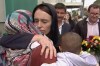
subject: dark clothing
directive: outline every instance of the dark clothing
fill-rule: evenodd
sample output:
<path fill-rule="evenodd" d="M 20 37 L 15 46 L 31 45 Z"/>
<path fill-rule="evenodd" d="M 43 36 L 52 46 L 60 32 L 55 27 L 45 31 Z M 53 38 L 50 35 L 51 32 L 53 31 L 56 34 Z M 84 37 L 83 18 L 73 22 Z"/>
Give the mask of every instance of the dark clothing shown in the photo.
<path fill-rule="evenodd" d="M 40 55 L 41 49 L 43 47 L 39 46 L 37 47 L 33 50 L 31 52 L 31 58 L 29 59 L 30 63 L 29 62 L 30 65 L 28 66 L 41 66 L 41 64 L 46 63 L 52 63 L 56 62 L 57 58 L 56 60 L 56 57 L 53 57 L 51 60 L 48 56 L 48 58 L 45 58 L 45 51 L 43 55 Z M 38 51 L 38 52 L 37 53 L 37 51 Z"/>
<path fill-rule="evenodd" d="M 57 52 L 60 52 L 59 45 L 60 45 L 59 42 L 60 44 L 60 39 L 61 35 L 65 34 L 66 33 L 71 31 L 71 27 L 70 24 L 64 22 L 64 24 L 62 26 L 61 34 L 59 35 L 58 44 L 55 48 L 56 48 Z"/>
<path fill-rule="evenodd" d="M 68 23 L 64 23 L 62 26 L 61 36 L 62 34 L 63 36 L 63 34 L 71 31 L 71 27 Z"/>
<path fill-rule="evenodd" d="M 76 25 L 73 31 L 79 34 L 82 38 L 82 39 L 86 39 L 87 37 L 87 23 L 86 18 L 84 19 L 76 24 Z M 98 22 L 99 32 L 99 36 L 100 34 L 100 22 Z M 99 21 L 100 21 L 100 20 L 99 19 Z"/>
<path fill-rule="evenodd" d="M 4 35 L 2 36 L 0 41 L 0 45 L 6 48 L 17 49 L 26 49 L 29 44 L 31 41 L 34 35 L 33 34 L 25 33 L 22 34 L 18 33 L 20 34 L 16 34 L 12 35 L 14 34 Z M 58 53 L 60 51 L 57 45 L 54 45 Z"/>
<path fill-rule="evenodd" d="M 15 35 L 10 34 L 12 35 L 8 34 L 10 35 L 5 35 L 1 38 L 0 43 L 0 45 L 7 48 L 18 49 L 26 49 L 34 35 L 33 34 L 25 33 L 21 33 L 23 34 L 17 33 L 19 34 L 13 34 Z"/>
<path fill-rule="evenodd" d="M 5 56 L 5 50 L 1 45 L 0 47 L 0 66 L 6 66 L 5 59 L 6 59 Z"/>
<path fill-rule="evenodd" d="M 34 35 L 32 34 L 26 33 L 20 34 L 21 33 L 17 34 L 11 35 L 13 34 L 9 35 L 11 34 L 7 35 L 5 35 L 1 38 L 0 43 L 1 45 L 7 48 L 16 49 L 26 49 Z M 50 59 L 49 56 L 46 60 L 44 57 L 45 57 L 45 53 L 42 55 L 40 55 L 41 50 L 41 46 L 36 47 L 34 50 L 31 51 L 31 58 L 29 58 L 29 60 L 28 64 L 31 66 L 33 66 L 35 63 L 35 66 L 40 66 L 41 64 L 46 62 L 47 63 L 52 63 L 56 61 L 56 57 L 53 57 L 53 59 Z M 0 62 L 0 66 L 3 66 L 1 62 Z M 0 61 L 1 61 L 1 55 L 0 57 Z M 37 53 L 37 51 L 38 51 L 38 52 Z"/>
<path fill-rule="evenodd" d="M 70 20 L 69 23 L 71 27 L 71 31 L 72 31 L 76 24 L 73 20 Z"/>

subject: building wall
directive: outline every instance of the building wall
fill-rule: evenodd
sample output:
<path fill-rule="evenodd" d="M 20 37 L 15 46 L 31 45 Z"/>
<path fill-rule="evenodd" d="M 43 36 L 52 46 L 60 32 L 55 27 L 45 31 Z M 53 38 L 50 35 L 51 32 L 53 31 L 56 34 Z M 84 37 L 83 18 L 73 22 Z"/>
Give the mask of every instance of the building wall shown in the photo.
<path fill-rule="evenodd" d="M 65 0 L 57 0 L 57 2 L 65 2 Z"/>
<path fill-rule="evenodd" d="M 6 13 L 5 4 L 5 0 L 0 0 L 0 22 L 4 22 L 6 17 Z"/>
<path fill-rule="evenodd" d="M 4 22 L 6 18 L 6 11 L 5 4 L 5 0 L 0 0 L 0 35 L 3 31 L 4 33 Z"/>
<path fill-rule="evenodd" d="M 62 3 L 66 2 L 64 1 L 66 0 L 38 0 L 38 4 L 40 4 L 44 2 L 45 3 L 49 3 L 53 5 L 54 5 L 59 2 Z"/>
<path fill-rule="evenodd" d="M 49 3 L 54 3 L 58 0 L 38 0 L 38 4 L 41 4 L 42 2 Z"/>
<path fill-rule="evenodd" d="M 37 0 L 5 0 L 6 8 L 6 12 L 7 16 L 8 14 L 13 12 L 14 11 L 19 9 L 23 9 L 31 11 L 33 11 L 34 8 L 37 4 Z"/>
<path fill-rule="evenodd" d="M 37 5 L 37 2 L 39 4 L 43 2 L 46 2 L 46 3 L 55 3 L 59 1 L 59 2 L 64 0 L 26 0 L 25 2 L 24 0 L 0 0 L 0 34 L 1 32 L 4 32 L 4 23 L 6 18 L 6 15 L 7 15 L 13 11 L 19 8 L 24 8 L 24 9 L 27 9 L 28 8 L 29 10 L 32 11 L 33 9 Z M 30 5 L 29 5 L 30 2 Z M 24 1 L 24 2 L 23 1 Z M 23 3 L 23 4 L 22 3 Z M 27 3 L 28 3 L 28 4 Z M 21 4 L 22 4 L 22 5 Z M 26 5 L 25 5 L 26 4 Z M 24 6 L 23 5 L 24 5 Z M 28 5 L 28 6 L 27 5 Z M 30 8 L 29 8 L 30 7 Z"/>
<path fill-rule="evenodd" d="M 4 31 L 4 22 L 0 22 L 0 33 L 1 35 Z"/>

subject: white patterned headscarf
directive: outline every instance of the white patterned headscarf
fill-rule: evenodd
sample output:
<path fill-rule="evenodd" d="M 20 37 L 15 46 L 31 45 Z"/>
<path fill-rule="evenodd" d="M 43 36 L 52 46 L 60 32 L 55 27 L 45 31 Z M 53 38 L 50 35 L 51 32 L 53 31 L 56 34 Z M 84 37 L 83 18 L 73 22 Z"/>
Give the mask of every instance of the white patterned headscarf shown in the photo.
<path fill-rule="evenodd" d="M 30 11 L 24 10 L 20 9 L 22 10 L 17 10 L 8 15 L 7 18 L 5 22 L 5 27 L 6 33 L 10 34 L 21 33 L 25 32 L 35 34 L 39 33 L 40 35 L 41 33 L 34 25 L 32 21 L 33 21 L 32 18 L 32 13 Z"/>

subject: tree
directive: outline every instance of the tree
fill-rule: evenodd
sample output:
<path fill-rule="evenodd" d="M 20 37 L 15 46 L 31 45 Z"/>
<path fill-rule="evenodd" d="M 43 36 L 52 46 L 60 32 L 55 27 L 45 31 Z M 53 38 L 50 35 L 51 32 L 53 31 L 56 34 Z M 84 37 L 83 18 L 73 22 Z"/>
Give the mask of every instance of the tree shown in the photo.
<path fill-rule="evenodd" d="M 72 13 L 72 17 L 78 16 L 78 14 L 77 10 L 73 10 Z"/>
<path fill-rule="evenodd" d="M 96 4 L 100 5 L 100 0 L 97 0 L 93 3 Z"/>

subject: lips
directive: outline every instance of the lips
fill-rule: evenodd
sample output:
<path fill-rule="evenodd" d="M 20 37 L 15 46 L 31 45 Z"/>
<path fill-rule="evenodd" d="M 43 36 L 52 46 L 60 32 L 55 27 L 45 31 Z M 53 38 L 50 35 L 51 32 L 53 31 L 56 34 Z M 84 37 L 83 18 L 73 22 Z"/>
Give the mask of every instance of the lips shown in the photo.
<path fill-rule="evenodd" d="M 43 30 L 39 30 L 43 33 L 46 31 Z"/>

